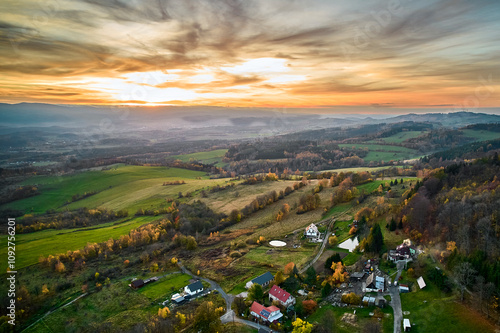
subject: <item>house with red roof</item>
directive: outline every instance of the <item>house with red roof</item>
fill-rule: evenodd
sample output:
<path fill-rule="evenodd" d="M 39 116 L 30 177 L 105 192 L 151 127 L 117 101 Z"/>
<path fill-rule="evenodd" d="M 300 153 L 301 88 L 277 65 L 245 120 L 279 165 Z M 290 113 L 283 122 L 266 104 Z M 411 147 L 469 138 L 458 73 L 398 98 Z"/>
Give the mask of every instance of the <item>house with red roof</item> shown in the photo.
<path fill-rule="evenodd" d="M 279 319 L 283 317 L 282 313 L 281 313 L 279 308 L 275 306 L 265 307 L 257 302 L 255 301 L 251 304 L 250 310 L 250 314 L 257 318 L 259 318 L 265 321 L 272 323 L 279 320 Z"/>
<path fill-rule="evenodd" d="M 272 301 L 278 301 L 285 307 L 295 304 L 295 298 L 289 293 L 278 286 L 274 285 L 269 292 L 269 299 Z"/>

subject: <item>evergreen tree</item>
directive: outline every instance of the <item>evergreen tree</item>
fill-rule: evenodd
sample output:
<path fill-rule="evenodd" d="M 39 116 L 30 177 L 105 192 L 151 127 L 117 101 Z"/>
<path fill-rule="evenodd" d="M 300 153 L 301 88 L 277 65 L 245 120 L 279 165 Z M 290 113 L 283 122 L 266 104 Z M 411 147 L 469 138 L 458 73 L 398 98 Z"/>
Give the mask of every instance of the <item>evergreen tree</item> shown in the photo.
<path fill-rule="evenodd" d="M 398 225 L 398 229 L 401 229 L 399 230 L 403 229 L 403 224 L 402 219 L 401 219 Z"/>
<path fill-rule="evenodd" d="M 316 272 L 313 266 L 310 266 L 306 271 L 306 275 L 305 282 L 310 286 L 311 286 L 315 285 L 317 281 L 316 276 L 317 273 Z"/>
<path fill-rule="evenodd" d="M 395 222 L 394 218 L 392 218 L 390 224 L 389 230 L 391 231 L 395 231 L 397 227 L 396 220 Z"/>
<path fill-rule="evenodd" d="M 384 245 L 384 242 L 382 232 L 379 224 L 375 224 L 370 230 L 370 233 L 368 237 L 366 242 L 365 249 L 368 253 L 369 252 L 377 253 L 381 251 Z"/>

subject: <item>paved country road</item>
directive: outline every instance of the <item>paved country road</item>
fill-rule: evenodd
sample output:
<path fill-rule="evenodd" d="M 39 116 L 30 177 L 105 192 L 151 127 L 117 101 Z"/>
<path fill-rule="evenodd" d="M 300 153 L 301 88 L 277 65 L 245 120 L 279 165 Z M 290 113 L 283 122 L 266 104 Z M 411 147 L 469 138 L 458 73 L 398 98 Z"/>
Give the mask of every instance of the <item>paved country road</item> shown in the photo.
<path fill-rule="evenodd" d="M 393 283 L 389 289 L 391 297 L 391 305 L 393 309 L 394 315 L 394 333 L 401 333 L 401 324 L 403 317 L 402 308 L 399 290 L 399 283 L 396 287 Z M 398 281 L 403 269 L 405 265 L 405 261 L 397 261 L 397 273 L 394 281 Z"/>
<path fill-rule="evenodd" d="M 268 327 L 264 325 L 261 325 L 258 323 L 242 319 L 237 317 L 234 313 L 235 312 L 231 310 L 231 311 L 222 316 L 221 317 L 221 322 L 224 324 L 233 322 L 243 324 L 251 327 L 257 329 L 262 329 L 266 331 L 267 332 L 272 332 L 272 330 Z"/>
<path fill-rule="evenodd" d="M 224 299 L 226 303 L 226 315 L 230 312 L 232 312 L 231 307 L 233 301 L 235 296 L 231 294 L 227 294 L 216 282 L 206 278 L 200 277 L 195 275 L 191 272 L 184 266 L 182 264 L 180 260 L 177 263 L 182 272 L 191 276 L 194 278 L 196 278 L 206 282 L 210 284 L 210 288 L 218 291 L 220 294 Z"/>

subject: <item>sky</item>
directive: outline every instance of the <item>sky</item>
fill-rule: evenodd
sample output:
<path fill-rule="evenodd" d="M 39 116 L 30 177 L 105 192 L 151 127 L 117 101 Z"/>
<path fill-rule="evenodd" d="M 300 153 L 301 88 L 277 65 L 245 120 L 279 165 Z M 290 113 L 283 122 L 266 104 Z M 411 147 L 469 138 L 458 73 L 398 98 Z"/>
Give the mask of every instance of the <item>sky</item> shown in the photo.
<path fill-rule="evenodd" d="M 35 102 L 65 104 L 213 106 L 275 108 L 317 108 L 424 109 L 428 108 L 459 109 L 500 108 L 500 1 L 476 0 L 413 1 L 409 0 L 318 1 L 298 0 L 176 0 L 127 1 L 123 0 L 3 0 L 0 5 L 0 103 Z"/>

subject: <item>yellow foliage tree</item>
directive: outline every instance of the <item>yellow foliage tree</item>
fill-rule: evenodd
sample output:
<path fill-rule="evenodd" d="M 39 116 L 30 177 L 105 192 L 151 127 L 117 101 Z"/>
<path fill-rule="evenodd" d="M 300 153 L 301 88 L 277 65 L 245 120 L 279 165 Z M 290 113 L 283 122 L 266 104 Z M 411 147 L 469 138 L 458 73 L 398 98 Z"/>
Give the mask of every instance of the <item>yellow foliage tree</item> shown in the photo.
<path fill-rule="evenodd" d="M 168 317 L 170 315 L 170 311 L 168 307 L 163 307 L 165 308 L 159 308 L 158 311 L 158 316 L 164 319 Z"/>
<path fill-rule="evenodd" d="M 45 283 L 42 287 L 42 294 L 46 294 L 49 293 L 49 290 L 46 284 Z"/>
<path fill-rule="evenodd" d="M 176 318 L 178 319 L 181 326 L 184 326 L 186 322 L 186 316 L 180 312 L 177 312 L 176 314 Z"/>
<path fill-rule="evenodd" d="M 60 273 L 65 271 L 65 265 L 60 261 L 58 261 L 55 266 L 55 270 Z"/>
<path fill-rule="evenodd" d="M 292 333 L 308 333 L 312 332 L 313 325 L 308 322 L 301 319 L 302 318 L 297 318 L 293 323 L 292 321 L 293 328 Z"/>
<path fill-rule="evenodd" d="M 338 244 L 338 240 L 337 236 L 333 235 L 334 236 L 330 236 L 328 240 L 330 246 L 333 247 Z"/>

